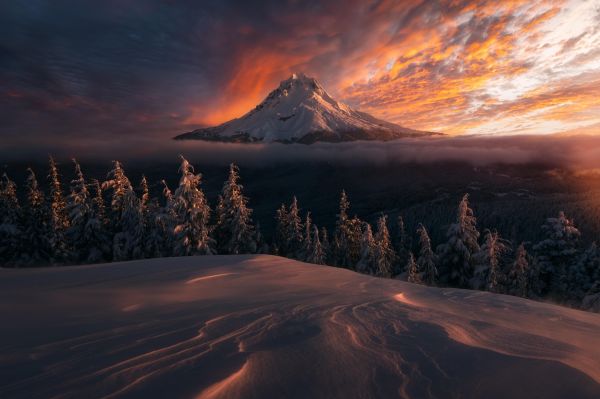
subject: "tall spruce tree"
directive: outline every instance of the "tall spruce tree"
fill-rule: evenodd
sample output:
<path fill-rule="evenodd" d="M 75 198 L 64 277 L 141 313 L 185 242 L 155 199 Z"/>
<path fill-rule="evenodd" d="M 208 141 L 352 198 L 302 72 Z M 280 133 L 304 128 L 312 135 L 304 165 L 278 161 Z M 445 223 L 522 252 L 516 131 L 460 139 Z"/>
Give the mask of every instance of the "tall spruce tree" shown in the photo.
<path fill-rule="evenodd" d="M 286 247 L 287 256 L 293 258 L 298 259 L 302 259 L 303 239 L 303 228 L 299 213 L 297 198 L 294 196 L 287 212 L 287 218 L 286 225 L 287 229 L 286 236 L 287 240 Z"/>
<path fill-rule="evenodd" d="M 378 253 L 377 244 L 373 235 L 371 225 L 365 221 L 363 224 L 363 231 L 360 244 L 360 258 L 356 266 L 356 270 L 361 273 L 373 275 L 377 274 L 377 261 L 376 257 Z"/>
<path fill-rule="evenodd" d="M 239 169 L 233 162 L 230 166 L 228 179 L 224 184 L 221 192 L 216 210 L 216 218 L 215 235 L 219 252 L 229 254 L 235 254 L 256 253 L 257 249 L 256 234 L 251 217 L 252 211 L 247 205 L 248 200 L 243 194 L 243 186 L 239 184 Z"/>
<path fill-rule="evenodd" d="M 66 201 L 64 197 L 57 165 L 52 157 L 49 157 L 49 172 L 48 177 L 50 192 L 50 221 L 51 235 L 50 239 L 53 250 L 53 257 L 52 261 L 59 264 L 67 261 L 69 253 L 66 237 L 66 232 L 69 227 L 69 221 L 66 210 Z"/>
<path fill-rule="evenodd" d="M 511 295 L 522 297 L 527 297 L 529 294 L 529 274 L 530 272 L 527 252 L 523 243 L 522 242 L 516 250 L 514 262 L 511 265 L 507 275 L 506 288 L 506 292 Z"/>
<path fill-rule="evenodd" d="M 22 233 L 21 220 L 21 210 L 18 199 L 16 189 L 16 184 L 4 173 L 0 182 L 0 264 L 3 266 L 19 266 L 20 246 Z"/>
<path fill-rule="evenodd" d="M 109 230 L 109 222 L 106 215 L 106 209 L 101 184 L 97 179 L 93 179 L 91 185 L 93 190 L 90 194 L 91 198 L 90 217 L 86 225 L 84 233 L 87 241 L 90 243 L 88 252 L 87 261 L 93 263 L 111 260 L 112 256 L 112 239 Z"/>
<path fill-rule="evenodd" d="M 570 305 L 574 306 L 578 306 L 591 288 L 596 280 L 600 280 L 600 250 L 594 242 L 581 254 L 567 272 L 567 297 L 565 298 Z"/>
<path fill-rule="evenodd" d="M 354 269 L 361 257 L 360 250 L 361 246 L 362 228 L 363 222 L 356 216 L 349 218 L 348 213 L 350 203 L 344 190 L 342 191 L 340 199 L 339 208 L 333 241 L 333 254 L 332 258 L 334 265 L 351 269 Z"/>
<path fill-rule="evenodd" d="M 274 240 L 274 246 L 275 254 L 282 256 L 287 256 L 288 249 L 287 248 L 287 244 L 289 240 L 288 235 L 288 213 L 286 204 L 281 204 L 281 205 L 276 212 L 275 220 L 276 218 L 276 228 Z"/>
<path fill-rule="evenodd" d="M 75 176 L 71 183 L 70 195 L 68 196 L 66 209 L 69 219 L 69 227 L 67 231 L 67 236 L 71 253 L 70 257 L 73 262 L 78 263 L 91 261 L 94 256 L 94 243 L 88 241 L 87 232 L 88 222 L 93 218 L 89 191 L 79 164 L 74 158 Z"/>
<path fill-rule="evenodd" d="M 307 259 L 313 251 L 312 244 L 312 233 L 313 227 L 312 220 L 310 215 L 310 211 L 306 212 L 305 220 L 303 226 L 304 227 L 303 242 L 301 253 L 302 253 L 302 259 Z"/>
<path fill-rule="evenodd" d="M 397 219 L 397 236 L 396 241 L 397 255 L 393 273 L 394 275 L 398 275 L 404 272 L 408 261 L 408 255 L 410 251 L 411 245 L 409 237 L 407 233 L 403 217 L 400 214 Z"/>
<path fill-rule="evenodd" d="M 430 286 L 435 285 L 438 275 L 438 271 L 436 266 L 437 258 L 434 252 L 433 252 L 430 238 L 426 229 L 422 224 L 419 224 L 417 231 L 419 238 L 420 249 L 419 256 L 417 260 L 417 264 L 421 274 L 421 279 L 423 283 Z"/>
<path fill-rule="evenodd" d="M 306 258 L 306 262 L 320 265 L 325 264 L 325 255 L 320 240 L 318 227 L 316 225 L 312 225 L 312 236 L 310 241 L 310 245 L 308 254 Z"/>
<path fill-rule="evenodd" d="M 387 223 L 387 215 L 381 215 L 377 222 L 377 230 L 375 234 L 376 248 L 375 256 L 377 267 L 377 275 L 383 277 L 392 277 L 393 266 L 396 259 L 396 255 L 392 245 Z"/>
<path fill-rule="evenodd" d="M 23 232 L 21 246 L 22 251 L 21 256 L 21 263 L 26 265 L 35 266 L 39 266 L 49 264 L 52 260 L 52 230 L 50 224 L 50 213 L 46 203 L 44 195 L 40 188 L 34 171 L 30 168 L 27 168 L 28 176 L 26 182 L 26 204 L 23 215 Z"/>
<path fill-rule="evenodd" d="M 411 283 L 422 284 L 423 282 L 421 277 L 422 273 L 419 269 L 417 262 L 415 262 L 414 256 L 412 252 L 409 252 L 406 266 L 407 272 L 407 281 Z"/>
<path fill-rule="evenodd" d="M 542 228 L 545 235 L 544 239 L 536 244 L 533 249 L 536 253 L 539 264 L 540 279 L 542 284 L 542 294 L 549 294 L 556 300 L 562 300 L 568 295 L 566 291 L 568 288 L 567 277 L 570 267 L 574 264 L 578 254 L 578 244 L 580 233 L 571 219 L 567 218 L 562 210 L 556 218 L 548 218 Z"/>
<path fill-rule="evenodd" d="M 102 184 L 103 189 L 112 189 L 111 210 L 111 217 L 113 229 L 113 260 L 118 261 L 143 258 L 143 218 L 139 200 L 119 161 L 113 161 L 113 169 L 109 174 L 109 179 Z"/>
<path fill-rule="evenodd" d="M 484 243 L 479 252 L 474 256 L 475 262 L 475 268 L 473 277 L 470 283 L 472 289 L 484 289 L 493 292 L 502 293 L 504 290 L 505 277 L 503 273 L 503 257 L 510 249 L 509 243 L 501 238 L 499 234 L 495 231 L 486 230 L 485 234 Z"/>
<path fill-rule="evenodd" d="M 215 253 L 215 244 L 210 235 L 211 232 L 209 223 L 211 211 L 203 192 L 200 187 L 201 181 L 201 174 L 195 174 L 192 165 L 181 155 L 181 163 L 180 170 L 181 176 L 178 187 L 173 196 L 172 206 L 175 219 L 174 236 L 174 256 L 204 255 L 209 255 Z"/>
<path fill-rule="evenodd" d="M 459 204 L 456 222 L 450 225 L 446 234 L 447 238 L 447 242 L 438 247 L 438 251 L 440 262 L 440 280 L 443 284 L 456 287 L 465 288 L 469 287 L 469 282 L 473 275 L 473 268 L 474 262 L 473 255 L 480 250 L 478 242 L 479 234 L 476 227 L 476 219 L 472 210 L 469 205 L 468 194 L 465 194 Z"/>

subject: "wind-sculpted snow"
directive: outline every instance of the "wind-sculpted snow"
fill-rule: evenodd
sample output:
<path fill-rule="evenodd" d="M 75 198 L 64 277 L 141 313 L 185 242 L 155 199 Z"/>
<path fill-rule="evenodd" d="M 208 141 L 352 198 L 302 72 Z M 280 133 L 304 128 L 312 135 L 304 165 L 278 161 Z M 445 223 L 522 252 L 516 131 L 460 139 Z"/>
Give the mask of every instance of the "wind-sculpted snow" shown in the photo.
<path fill-rule="evenodd" d="M 148 260 L 104 265 L 32 270 L 0 270 L 0 346 L 0 398 L 103 397 L 265 398 L 269 397 L 332 398 L 407 397 L 415 398 L 452 397 L 539 397 L 600 398 L 600 316 L 527 300 L 480 292 L 422 287 L 394 280 L 374 278 L 335 268 L 311 265 L 271 256 L 208 256 Z"/>

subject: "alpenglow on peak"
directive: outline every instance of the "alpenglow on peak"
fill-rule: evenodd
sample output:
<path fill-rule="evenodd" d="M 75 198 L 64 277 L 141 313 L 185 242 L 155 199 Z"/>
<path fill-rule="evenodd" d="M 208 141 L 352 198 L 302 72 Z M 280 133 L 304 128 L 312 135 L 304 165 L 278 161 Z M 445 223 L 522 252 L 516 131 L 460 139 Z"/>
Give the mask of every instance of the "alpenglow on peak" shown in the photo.
<path fill-rule="evenodd" d="M 424 132 L 403 127 L 399 125 L 378 119 L 369 114 L 355 110 L 347 105 L 337 101 L 329 95 L 317 80 L 302 73 L 294 73 L 287 79 L 282 81 L 277 88 L 270 92 L 262 102 L 244 115 L 214 127 L 202 128 L 176 136 L 177 140 L 195 139 L 199 140 L 237 142 L 274 142 L 311 144 L 317 142 L 338 142 L 362 140 L 371 140 L 387 141 L 401 138 L 426 136 L 437 134 L 430 132 Z"/>

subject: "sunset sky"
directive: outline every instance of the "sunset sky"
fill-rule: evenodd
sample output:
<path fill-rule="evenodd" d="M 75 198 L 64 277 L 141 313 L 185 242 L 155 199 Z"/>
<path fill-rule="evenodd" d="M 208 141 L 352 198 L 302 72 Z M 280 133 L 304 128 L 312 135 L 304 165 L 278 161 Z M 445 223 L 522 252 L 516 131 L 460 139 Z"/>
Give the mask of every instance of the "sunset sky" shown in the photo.
<path fill-rule="evenodd" d="M 216 124 L 246 113 L 292 72 L 303 72 L 318 79 L 334 98 L 374 115 L 410 128 L 458 134 L 483 134 L 600 133 L 600 4 L 597 0 L 415 1 L 200 1 L 138 0 L 70 1 L 1 1 L 0 7 L 0 139 L 52 140 L 69 137 L 114 138 L 124 134 L 167 138 L 200 126 Z"/>

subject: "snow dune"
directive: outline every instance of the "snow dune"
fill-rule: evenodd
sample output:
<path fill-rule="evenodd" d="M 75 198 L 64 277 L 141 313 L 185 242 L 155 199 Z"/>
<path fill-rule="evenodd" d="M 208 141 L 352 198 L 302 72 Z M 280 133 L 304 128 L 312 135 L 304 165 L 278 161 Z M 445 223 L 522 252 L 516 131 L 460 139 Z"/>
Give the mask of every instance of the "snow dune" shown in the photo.
<path fill-rule="evenodd" d="M 377 397 L 444 398 L 448 397 L 525 398 L 600 398 L 600 315 L 490 293 L 421 287 L 398 281 L 373 278 L 344 270 L 262 255 L 170 258 L 101 265 L 33 270 L 0 270 L 0 398 L 162 397 L 205 398 L 364 398 Z"/>

